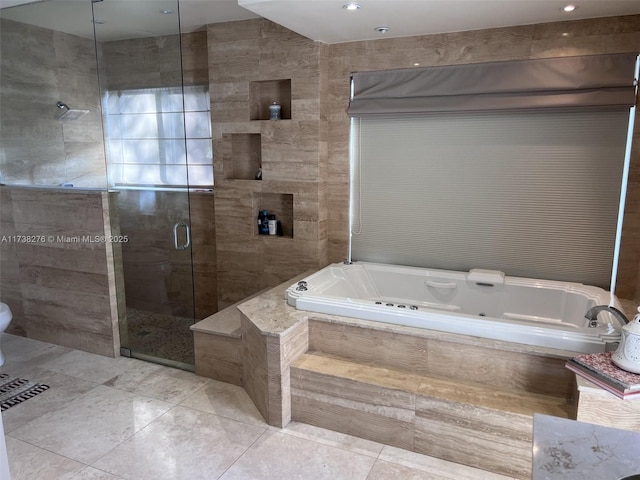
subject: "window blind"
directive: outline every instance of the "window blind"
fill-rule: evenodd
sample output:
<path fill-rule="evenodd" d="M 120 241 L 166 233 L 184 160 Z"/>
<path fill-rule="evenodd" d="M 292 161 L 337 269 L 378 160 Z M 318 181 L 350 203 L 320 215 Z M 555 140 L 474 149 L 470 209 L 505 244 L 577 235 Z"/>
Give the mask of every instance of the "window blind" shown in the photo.
<path fill-rule="evenodd" d="M 352 119 L 352 259 L 357 260 L 465 271 L 475 268 L 495 269 L 516 276 L 579 282 L 608 288 L 610 282 L 629 113 L 628 107 L 579 110 L 539 110 L 397 116 L 375 116 Z"/>
<path fill-rule="evenodd" d="M 349 107 L 349 115 L 356 117 L 403 113 L 410 114 L 434 112 L 463 111 L 479 111 L 553 107 L 562 108 L 621 105 L 629 107 L 635 104 L 636 91 L 634 77 L 637 53 L 614 54 L 535 59 L 471 64 L 438 66 L 422 68 L 359 72 L 353 73 L 354 95 Z"/>

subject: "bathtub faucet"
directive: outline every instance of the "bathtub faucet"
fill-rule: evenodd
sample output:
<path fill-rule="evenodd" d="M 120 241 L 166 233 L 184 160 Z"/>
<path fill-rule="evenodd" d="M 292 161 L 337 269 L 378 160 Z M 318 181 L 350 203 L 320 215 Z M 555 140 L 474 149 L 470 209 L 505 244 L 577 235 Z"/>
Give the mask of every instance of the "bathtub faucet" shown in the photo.
<path fill-rule="evenodd" d="M 629 319 L 625 315 L 625 314 L 618 309 L 614 307 L 606 305 L 598 305 L 589 309 L 584 317 L 591 321 L 595 321 L 597 317 L 598 313 L 604 310 L 608 311 L 614 315 L 618 320 L 622 326 L 629 323 Z"/>

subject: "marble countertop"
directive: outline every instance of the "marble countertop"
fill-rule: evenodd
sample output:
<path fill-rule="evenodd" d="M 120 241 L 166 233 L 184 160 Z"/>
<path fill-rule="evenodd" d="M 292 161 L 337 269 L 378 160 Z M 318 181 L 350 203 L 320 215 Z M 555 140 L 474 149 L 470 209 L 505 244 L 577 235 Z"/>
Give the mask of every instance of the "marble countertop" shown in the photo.
<path fill-rule="evenodd" d="M 640 473 L 640 433 L 544 415 L 535 414 L 534 422 L 532 480 L 616 480 L 629 475 Z"/>

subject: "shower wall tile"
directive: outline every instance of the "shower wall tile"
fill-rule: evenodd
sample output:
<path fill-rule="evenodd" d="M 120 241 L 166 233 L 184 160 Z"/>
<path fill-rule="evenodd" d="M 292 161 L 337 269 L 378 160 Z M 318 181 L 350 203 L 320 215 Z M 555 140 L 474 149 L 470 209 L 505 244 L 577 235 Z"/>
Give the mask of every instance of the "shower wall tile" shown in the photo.
<path fill-rule="evenodd" d="M 640 15 L 603 18 L 432 35 L 346 43 L 329 45 L 328 74 L 328 94 L 325 98 L 328 105 L 328 166 L 329 260 L 333 262 L 342 260 L 347 252 L 348 234 L 349 174 L 349 118 L 346 112 L 349 104 L 349 80 L 351 72 L 384 69 L 407 68 L 418 62 L 422 66 L 457 64 L 575 55 L 640 51 Z M 638 226 L 640 217 L 635 199 L 627 200 L 617 287 L 617 294 L 623 298 L 632 298 L 640 291 Z M 636 141 L 632 157 L 630 178 L 637 178 L 640 170 L 640 144 Z M 640 122 L 635 122 L 635 136 L 640 134 Z M 629 187 L 638 190 L 632 180 Z"/>
<path fill-rule="evenodd" d="M 190 217 L 192 248 L 192 256 L 194 279 L 195 320 L 201 320 L 218 311 L 217 285 L 216 229 L 215 224 L 214 195 L 209 193 L 190 193 Z"/>
<path fill-rule="evenodd" d="M 195 32 L 182 35 L 182 64 L 184 81 L 186 85 L 202 85 L 208 83 L 208 67 L 207 34 L 205 30 L 200 32 Z"/>
<path fill-rule="evenodd" d="M 207 47 L 206 32 L 195 32 L 181 35 L 172 35 L 105 42 L 100 44 L 101 52 L 103 56 L 106 89 L 123 89 L 180 86 L 184 80 L 184 85 L 202 85 L 208 83 Z M 182 45 L 182 61 L 181 58 L 181 43 Z"/>

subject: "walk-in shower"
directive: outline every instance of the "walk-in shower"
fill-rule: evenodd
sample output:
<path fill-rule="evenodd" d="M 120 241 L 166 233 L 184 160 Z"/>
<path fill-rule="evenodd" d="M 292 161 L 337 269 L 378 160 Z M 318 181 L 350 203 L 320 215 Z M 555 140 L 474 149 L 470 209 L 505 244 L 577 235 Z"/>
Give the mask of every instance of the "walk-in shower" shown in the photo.
<path fill-rule="evenodd" d="M 13 333 L 97 353 L 128 355 L 193 370 L 193 338 L 189 327 L 198 319 L 216 312 L 216 288 L 201 284 L 208 307 L 195 311 L 193 244 L 216 237 L 205 226 L 192 233 L 191 209 L 194 204 L 200 218 L 209 223 L 213 215 L 213 171 L 206 54 L 202 55 L 204 76 L 183 81 L 182 41 L 178 0 L 112 2 L 61 0 L 54 2 L 35 2 L 0 10 L 3 78 L 0 88 L 3 116 L 0 131 L 0 168 L 2 172 L 2 233 L 32 234 L 37 243 L 1 245 L 2 293 L 14 312 Z M 199 45 L 206 45 L 206 32 L 199 32 Z M 169 14 L 158 15 L 158 2 Z M 205 276 L 216 279 L 208 269 Z"/>

